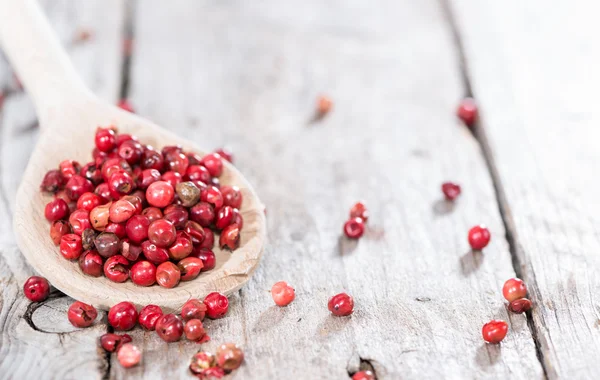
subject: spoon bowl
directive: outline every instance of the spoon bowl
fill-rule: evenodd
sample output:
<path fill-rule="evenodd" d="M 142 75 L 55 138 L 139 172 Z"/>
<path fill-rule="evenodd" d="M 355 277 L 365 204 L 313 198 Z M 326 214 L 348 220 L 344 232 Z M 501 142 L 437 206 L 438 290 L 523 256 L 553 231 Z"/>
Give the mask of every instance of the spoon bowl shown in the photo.
<path fill-rule="evenodd" d="M 40 135 L 23 176 L 17 195 L 14 213 L 14 229 L 19 247 L 28 261 L 39 274 L 47 278 L 53 286 L 77 300 L 105 309 L 123 301 L 130 301 L 139 307 L 149 304 L 156 304 L 170 311 L 178 310 L 189 298 L 202 298 L 214 290 L 228 295 L 242 287 L 249 279 L 256 268 L 264 250 L 266 231 L 264 208 L 251 186 L 235 167 L 225 161 L 223 173 L 219 178 L 222 185 L 236 185 L 241 189 L 244 200 L 240 212 L 244 219 L 239 248 L 232 252 L 215 248 L 217 263 L 214 269 L 200 274 L 196 279 L 180 283 L 177 287 L 169 289 L 158 286 L 142 287 L 129 282 L 115 283 L 104 277 L 97 278 L 85 275 L 76 262 L 64 259 L 50 237 L 50 225 L 44 216 L 44 206 L 53 198 L 38 189 L 47 170 L 57 168 L 60 160 L 73 159 L 83 164 L 92 161 L 91 152 L 94 147 L 94 133 L 98 126 L 115 125 L 121 132 L 137 136 L 142 144 L 149 144 L 159 149 L 167 145 L 180 145 L 186 150 L 201 154 L 205 153 L 191 142 L 168 131 L 138 116 L 102 102 L 89 92 L 81 82 L 36 3 L 30 0 L 15 2 L 11 0 L 0 0 L 0 15 L 11 15 L 0 21 L 0 41 L 33 100 L 40 120 Z"/>

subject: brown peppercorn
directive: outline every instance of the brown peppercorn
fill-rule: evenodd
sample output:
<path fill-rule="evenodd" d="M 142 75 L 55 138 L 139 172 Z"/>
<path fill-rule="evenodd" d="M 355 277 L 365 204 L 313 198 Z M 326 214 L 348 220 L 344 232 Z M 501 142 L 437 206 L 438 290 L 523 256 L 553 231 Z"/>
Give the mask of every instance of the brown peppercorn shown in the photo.
<path fill-rule="evenodd" d="M 227 343 L 220 346 L 217 350 L 216 358 L 218 366 L 226 371 L 231 371 L 239 368 L 242 363 L 244 359 L 244 355 L 242 350 L 234 343 Z"/>
<path fill-rule="evenodd" d="M 200 200 L 200 196 L 201 190 L 192 182 L 183 182 L 176 185 L 176 192 L 178 196 L 181 201 L 183 206 L 187 207 L 191 207 L 195 205 Z"/>
<path fill-rule="evenodd" d="M 89 228 L 83 231 L 82 236 L 82 245 L 84 250 L 90 250 L 94 248 L 94 241 L 96 237 L 97 234 L 93 229 Z"/>
<path fill-rule="evenodd" d="M 104 232 L 95 237 L 94 242 L 96 249 L 100 255 L 106 258 L 116 255 L 119 251 L 121 246 L 120 241 L 116 234 L 109 232 Z"/>
<path fill-rule="evenodd" d="M 515 313 L 520 314 L 527 311 L 531 309 L 532 304 L 530 300 L 526 298 L 520 298 L 510 302 L 509 306 L 509 310 Z"/>

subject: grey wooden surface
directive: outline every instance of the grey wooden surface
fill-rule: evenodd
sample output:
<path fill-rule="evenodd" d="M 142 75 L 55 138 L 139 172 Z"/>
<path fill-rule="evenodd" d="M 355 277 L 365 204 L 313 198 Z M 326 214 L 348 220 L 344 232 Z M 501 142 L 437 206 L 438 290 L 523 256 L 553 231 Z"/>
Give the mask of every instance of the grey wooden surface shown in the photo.
<path fill-rule="evenodd" d="M 235 164 L 255 186 L 268 211 L 269 246 L 253 279 L 233 298 L 228 318 L 205 323 L 212 340 L 200 347 L 211 350 L 230 340 L 244 347 L 247 363 L 229 377 L 237 379 L 344 379 L 360 368 L 373 368 L 380 379 L 419 378 L 592 378 L 597 371 L 598 311 L 594 297 L 596 260 L 594 172 L 597 113 L 588 95 L 599 83 L 591 73 L 598 61 L 598 47 L 583 42 L 597 31 L 593 18 L 582 10 L 556 8 L 540 15 L 541 1 L 528 3 L 463 0 L 386 0 L 374 4 L 363 0 L 245 1 L 85 1 L 44 1 L 47 12 L 86 83 L 106 101 L 115 102 L 123 94 L 131 99 L 138 113 L 210 149 L 228 145 L 235 152 Z M 6 62 L 0 62 L 0 87 L 8 93 L 0 112 L 0 378 L 192 378 L 187 370 L 188 360 L 200 346 L 186 341 L 166 345 L 154 334 L 136 330 L 131 334 L 144 353 L 143 365 L 125 371 L 114 357 L 97 348 L 95 339 L 108 329 L 104 313 L 92 328 L 78 330 L 67 322 L 66 311 L 72 299 L 57 292 L 43 304 L 33 306 L 22 296 L 21 285 L 32 272 L 16 247 L 11 230 L 11 208 L 22 171 L 36 138 L 35 114 L 26 95 L 18 87 Z M 527 279 L 535 306 L 531 319 L 507 313 L 501 293 L 502 283 L 516 273 Z M 339 236 L 350 205 L 363 198 L 372 212 L 365 237 L 354 243 Z M 457 102 L 472 90 L 482 105 L 482 121 L 476 137 L 453 116 Z M 355 296 L 356 311 L 351 318 L 331 318 L 326 307 L 328 297 L 344 290 Z M 509 321 L 509 334 L 501 346 L 485 345 L 481 338 L 481 325 L 494 317 Z M 480 222 L 489 225 L 493 239 L 482 255 L 470 252 L 466 239 L 467 229 Z M 298 298 L 287 309 L 274 306 L 268 289 L 279 279 L 293 284 Z M 464 194 L 453 207 L 441 200 L 440 183 L 449 179 L 460 182 Z M 333 112 L 317 123 L 312 120 L 316 97 L 325 92 L 335 101 Z M 123 41 L 134 37 L 131 61 L 123 56 Z M 72 40 L 81 27 L 93 32 L 88 42 Z M 574 20 L 558 31 L 555 26 L 570 11 Z"/>

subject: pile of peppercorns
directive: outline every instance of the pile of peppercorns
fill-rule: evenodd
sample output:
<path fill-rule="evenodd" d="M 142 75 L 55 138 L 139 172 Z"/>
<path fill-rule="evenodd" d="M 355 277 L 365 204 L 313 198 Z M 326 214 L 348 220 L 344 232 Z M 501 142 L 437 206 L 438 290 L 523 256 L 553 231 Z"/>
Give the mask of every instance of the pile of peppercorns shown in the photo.
<path fill-rule="evenodd" d="M 72 160 L 62 161 L 58 168 L 47 172 L 40 187 L 42 192 L 54 194 L 54 199 L 45 206 L 45 216 L 51 223 L 50 236 L 64 258 L 77 261 L 84 274 L 96 277 L 104 275 L 112 281 L 121 283 L 131 279 L 134 284 L 141 286 L 159 285 L 168 288 L 176 287 L 179 282 L 192 280 L 201 273 L 215 267 L 214 232 L 220 233 L 219 247 L 234 250 L 238 247 L 243 220 L 239 211 L 244 197 L 237 186 L 221 186 L 218 179 L 223 170 L 222 158 L 231 161 L 231 155 L 223 150 L 202 157 L 192 152 L 186 152 L 179 146 L 165 146 L 161 152 L 149 145 L 142 145 L 135 137 L 128 134 L 118 134 L 116 128 L 98 128 L 95 135 L 95 147 L 92 153 L 92 161 L 83 166 Z"/>

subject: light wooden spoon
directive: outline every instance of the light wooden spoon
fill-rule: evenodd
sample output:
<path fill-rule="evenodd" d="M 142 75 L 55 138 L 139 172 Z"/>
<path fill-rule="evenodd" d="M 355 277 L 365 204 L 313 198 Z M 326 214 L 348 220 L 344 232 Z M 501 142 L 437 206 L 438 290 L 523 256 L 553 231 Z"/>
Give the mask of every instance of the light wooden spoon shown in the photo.
<path fill-rule="evenodd" d="M 190 298 L 200 298 L 213 291 L 229 294 L 237 290 L 248 281 L 258 264 L 264 249 L 266 234 L 264 208 L 250 184 L 232 165 L 225 164 L 224 172 L 220 179 L 222 184 L 240 186 L 244 199 L 241 213 L 244 218 L 240 247 L 232 253 L 215 248 L 217 265 L 215 269 L 201 274 L 196 280 L 180 283 L 176 288 L 168 289 L 159 286 L 139 287 L 130 282 L 114 283 L 104 277 L 96 278 L 83 274 L 77 263 L 65 260 L 51 241 L 49 234 L 50 225 L 44 216 L 44 206 L 52 197 L 40 193 L 39 186 L 44 175 L 50 169 L 55 168 L 62 159 L 73 159 L 83 163 L 91 161 L 95 128 L 100 125 L 117 125 L 120 131 L 138 136 L 141 142 L 158 147 L 178 144 L 189 150 L 203 153 L 194 143 L 175 135 L 144 119 L 102 102 L 87 89 L 78 76 L 37 4 L 32 0 L 0 0 L 0 42 L 34 102 L 40 123 L 41 132 L 36 146 L 31 156 L 18 191 L 14 213 L 14 228 L 19 247 L 31 265 L 54 286 L 71 297 L 104 309 L 122 301 L 130 301 L 138 306 L 156 304 L 169 310 L 177 310 Z"/>

